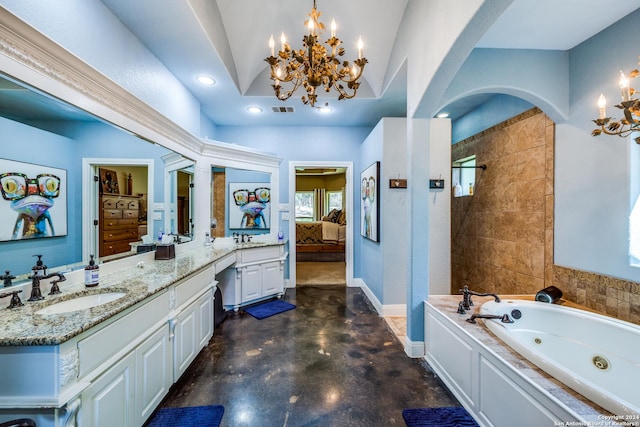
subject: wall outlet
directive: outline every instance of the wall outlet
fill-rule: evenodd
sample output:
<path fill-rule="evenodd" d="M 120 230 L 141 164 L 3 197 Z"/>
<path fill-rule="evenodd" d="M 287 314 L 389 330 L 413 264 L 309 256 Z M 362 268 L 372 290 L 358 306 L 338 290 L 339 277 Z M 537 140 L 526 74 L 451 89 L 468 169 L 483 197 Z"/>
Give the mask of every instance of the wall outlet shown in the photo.
<path fill-rule="evenodd" d="M 284 221 L 289 221 L 290 217 L 289 212 L 283 212 L 281 215 L 281 219 Z"/>
<path fill-rule="evenodd" d="M 156 212 L 153 212 L 153 220 L 157 220 L 158 221 L 162 220 L 162 212 L 160 211 Z"/>

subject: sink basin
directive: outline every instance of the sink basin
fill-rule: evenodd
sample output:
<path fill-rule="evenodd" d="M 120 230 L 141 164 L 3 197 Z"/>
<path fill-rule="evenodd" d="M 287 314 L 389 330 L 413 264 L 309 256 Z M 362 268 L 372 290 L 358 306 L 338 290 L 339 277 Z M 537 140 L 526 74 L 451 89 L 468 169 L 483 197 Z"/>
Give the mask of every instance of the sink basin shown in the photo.
<path fill-rule="evenodd" d="M 36 314 L 57 314 L 87 309 L 111 302 L 112 302 L 126 295 L 126 292 L 110 292 L 108 293 L 104 293 L 88 295 L 68 300 L 53 304 L 36 311 Z"/>

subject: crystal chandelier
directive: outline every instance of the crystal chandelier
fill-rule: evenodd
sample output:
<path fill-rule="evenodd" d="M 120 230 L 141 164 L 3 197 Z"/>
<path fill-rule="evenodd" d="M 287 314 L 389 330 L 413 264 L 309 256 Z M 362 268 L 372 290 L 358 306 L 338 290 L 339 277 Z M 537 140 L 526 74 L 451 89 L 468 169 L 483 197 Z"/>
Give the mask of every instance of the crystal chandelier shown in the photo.
<path fill-rule="evenodd" d="M 606 116 L 606 100 L 603 94 L 600 95 L 597 103 L 599 110 L 599 118 L 593 121 L 599 128 L 592 130 L 592 136 L 597 136 L 602 134 L 615 135 L 622 137 L 626 137 L 635 132 L 640 131 L 640 99 L 634 97 L 636 91 L 629 86 L 629 79 L 637 77 L 640 73 L 638 69 L 634 69 L 627 78 L 621 70 L 620 75 L 619 84 L 621 91 L 622 102 L 614 107 L 623 110 L 623 118 L 615 120 Z M 640 145 L 640 137 L 635 137 L 634 141 Z"/>
<path fill-rule="evenodd" d="M 362 39 L 358 39 L 358 59 L 354 60 L 352 64 L 345 60 L 340 59 L 345 53 L 344 48 L 340 47 L 341 40 L 336 37 L 336 25 L 333 19 L 331 23 L 331 36 L 325 43 L 327 47 L 319 41 L 319 36 L 324 30 L 324 24 L 318 21 L 321 13 L 317 11 L 315 0 L 312 11 L 308 14 L 309 18 L 304 23 L 308 30 L 308 34 L 303 37 L 303 47 L 297 51 L 290 48 L 283 31 L 280 38 L 281 48 L 276 57 L 274 50 L 275 42 L 272 34 L 269 40 L 270 56 L 264 59 L 270 66 L 270 78 L 275 82 L 272 86 L 278 99 L 285 101 L 301 86 L 306 90 L 306 94 L 302 96 L 302 103 L 315 106 L 318 88 L 323 87 L 325 92 L 329 93 L 333 89 L 339 93 L 338 100 L 354 98 L 360 85 L 359 80 L 368 61 L 362 56 L 363 46 Z M 284 90 L 280 83 L 287 83 L 291 90 Z"/>

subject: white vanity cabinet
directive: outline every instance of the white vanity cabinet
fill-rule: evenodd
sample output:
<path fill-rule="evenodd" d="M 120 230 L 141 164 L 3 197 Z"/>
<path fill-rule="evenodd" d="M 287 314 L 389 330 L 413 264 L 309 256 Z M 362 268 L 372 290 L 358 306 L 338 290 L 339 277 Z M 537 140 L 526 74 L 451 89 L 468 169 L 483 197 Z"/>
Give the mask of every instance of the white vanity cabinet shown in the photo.
<path fill-rule="evenodd" d="M 284 292 L 284 266 L 287 255 L 283 244 L 266 246 L 248 247 L 239 248 L 236 252 L 235 267 L 222 271 L 216 270 L 216 276 L 223 295 L 223 304 L 226 309 L 233 309 L 237 311 L 241 306 L 247 305 L 263 299 L 282 296 Z"/>

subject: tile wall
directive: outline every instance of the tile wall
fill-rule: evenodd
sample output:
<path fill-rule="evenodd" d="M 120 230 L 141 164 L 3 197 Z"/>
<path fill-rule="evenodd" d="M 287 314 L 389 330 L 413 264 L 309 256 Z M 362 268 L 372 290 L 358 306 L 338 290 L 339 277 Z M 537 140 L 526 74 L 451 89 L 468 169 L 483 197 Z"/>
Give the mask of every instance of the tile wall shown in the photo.
<path fill-rule="evenodd" d="M 488 168 L 476 170 L 476 184 L 473 196 L 452 197 L 452 293 L 456 294 L 462 286 L 467 285 L 475 291 L 505 294 L 532 294 L 545 287 L 553 284 L 563 290 L 566 299 L 624 320 L 640 324 L 640 285 L 611 277 L 553 265 L 554 153 L 554 123 L 537 107 L 517 116 L 452 146 L 452 161 L 475 155 L 477 165 L 485 164 Z"/>

